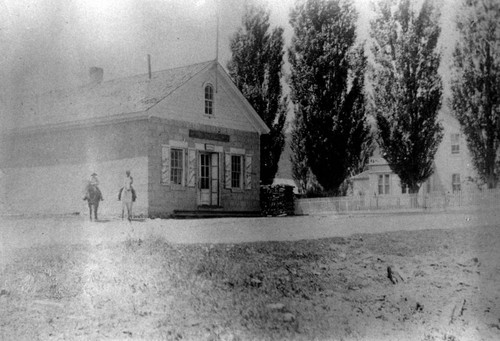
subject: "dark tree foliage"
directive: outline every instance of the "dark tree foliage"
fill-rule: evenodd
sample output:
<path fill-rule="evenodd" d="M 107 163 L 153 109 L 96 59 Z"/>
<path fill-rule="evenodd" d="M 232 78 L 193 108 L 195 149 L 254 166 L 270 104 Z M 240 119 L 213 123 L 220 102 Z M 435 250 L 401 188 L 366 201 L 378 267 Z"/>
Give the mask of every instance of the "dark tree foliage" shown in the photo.
<path fill-rule="evenodd" d="M 270 133 L 261 137 L 261 180 L 263 184 L 271 184 L 278 169 L 278 164 L 285 142 L 284 130 L 286 118 L 287 102 L 286 96 L 283 96 L 281 83 L 284 48 L 283 29 L 279 27 L 274 29 L 270 32 L 269 11 L 262 7 L 248 6 L 242 21 L 242 25 L 231 39 L 230 44 L 232 57 L 228 64 L 229 73 L 238 88 L 270 129 Z"/>
<path fill-rule="evenodd" d="M 339 194 L 339 187 L 359 166 L 364 145 L 371 139 L 370 129 L 366 119 L 364 81 L 364 75 L 366 63 L 362 48 L 355 48 L 357 15 L 351 2 L 339 0 L 310 0 L 297 4 L 292 11 L 290 22 L 294 31 L 289 56 L 291 67 L 290 87 L 296 115 L 301 118 L 300 129 L 305 130 L 300 134 L 304 139 L 304 145 L 308 166 L 323 189 L 334 194 Z"/>
<path fill-rule="evenodd" d="M 310 180 L 310 170 L 308 165 L 305 144 L 306 135 L 307 133 L 303 126 L 302 116 L 297 111 L 292 128 L 290 145 L 291 151 L 290 159 L 292 167 L 292 177 L 297 183 L 302 193 L 306 193 L 307 191 Z"/>
<path fill-rule="evenodd" d="M 374 42 L 372 49 L 375 59 L 372 76 L 373 91 L 372 108 L 377 121 L 378 135 L 377 141 L 392 170 L 398 175 L 404 185 L 408 186 L 410 193 L 417 193 L 422 183 L 432 175 L 434 157 L 442 138 L 442 127 L 438 120 L 438 113 L 441 107 L 442 83 L 438 71 L 440 63 L 440 54 L 436 48 L 440 32 L 437 12 L 430 0 L 425 0 L 418 14 L 411 7 L 412 2 L 408 0 L 398 1 L 394 11 L 394 1 L 381 1 L 376 9 L 377 16 L 371 23 L 371 34 Z"/>
<path fill-rule="evenodd" d="M 467 141 L 468 148 L 471 154 L 474 165 L 482 181 L 486 183 L 489 188 L 496 188 L 500 175 L 500 56 L 500 3 L 496 0 L 467 0 L 457 23 L 459 38 L 454 51 L 453 60 L 452 98 L 451 103 L 452 109 L 460 124 Z"/>

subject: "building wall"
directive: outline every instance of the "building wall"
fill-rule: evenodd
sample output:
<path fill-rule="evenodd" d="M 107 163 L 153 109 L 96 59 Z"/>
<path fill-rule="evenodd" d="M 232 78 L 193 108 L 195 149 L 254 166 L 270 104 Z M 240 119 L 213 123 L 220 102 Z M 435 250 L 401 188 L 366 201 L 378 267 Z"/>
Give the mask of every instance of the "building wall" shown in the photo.
<path fill-rule="evenodd" d="M 151 117 L 148 141 L 150 147 L 149 154 L 149 207 L 150 215 L 162 215 L 169 214 L 176 210 L 195 210 L 199 208 L 199 197 L 198 182 L 199 176 L 198 153 L 204 149 L 206 143 L 216 150 L 219 156 L 219 196 L 220 210 L 231 211 L 255 211 L 260 210 L 259 192 L 260 172 L 260 143 L 259 128 L 248 107 L 224 76 L 220 73 L 216 76 L 216 65 L 198 74 L 148 111 Z M 174 144 L 183 144 L 187 159 L 189 149 L 196 151 L 196 165 L 195 184 L 173 185 L 161 184 L 162 162 L 162 145 L 168 146 L 172 140 Z M 231 153 L 231 148 L 243 151 L 245 155 L 251 155 L 252 162 L 251 169 L 252 184 L 251 189 L 233 189 L 225 188 L 225 155 Z M 189 130 L 194 130 L 214 134 L 224 134 L 230 137 L 229 142 L 189 137 Z M 205 88 L 208 84 L 214 88 L 213 115 L 205 115 Z M 188 167 L 186 159 L 184 167 Z"/>
<path fill-rule="evenodd" d="M 358 196 L 371 195 L 373 192 L 370 187 L 369 178 L 368 174 L 366 177 L 352 179 L 352 191 L 348 192 L 348 195 L 354 195 Z"/>
<path fill-rule="evenodd" d="M 419 194 L 438 192 L 443 193 L 448 192 L 452 192 L 452 174 L 458 173 L 461 174 L 462 183 L 461 190 L 467 190 L 473 185 L 464 178 L 465 174 L 469 174 L 461 164 L 461 159 L 457 157 L 457 160 L 452 160 L 447 162 L 441 159 L 437 159 L 434 174 L 425 182 L 420 186 Z M 353 190 L 354 194 L 358 194 L 361 190 L 364 194 L 379 195 L 379 176 L 389 174 L 389 191 L 388 195 L 398 195 L 403 194 L 399 176 L 391 171 L 389 165 L 380 165 L 373 167 L 369 167 L 368 179 L 358 180 L 354 180 Z"/>
<path fill-rule="evenodd" d="M 449 115 L 443 115 L 443 139 L 439 147 L 435 157 L 435 173 L 433 177 L 435 181 L 435 190 L 441 192 L 452 192 L 452 174 L 460 174 L 461 190 L 468 190 L 473 189 L 477 186 L 470 180 L 476 178 L 476 173 L 474 169 L 470 155 L 468 151 L 465 136 L 461 133 L 459 124 L 454 118 Z M 452 134 L 459 134 L 459 153 L 452 154 Z"/>
<path fill-rule="evenodd" d="M 215 127 L 223 127 L 240 131 L 244 131 L 253 132 L 257 131 L 255 124 L 250 118 L 249 110 L 244 104 L 238 95 L 221 74 L 216 78 L 215 66 L 197 75 L 171 94 L 165 99 L 149 110 L 150 114 L 157 117 L 173 120 L 205 125 Z M 214 88 L 214 111 L 213 115 L 205 115 L 204 111 L 205 101 L 205 86 L 209 84 Z"/>
<path fill-rule="evenodd" d="M 121 205 L 116 199 L 126 169 L 130 169 L 134 178 L 134 185 L 137 191 L 138 199 L 134 208 L 135 213 L 147 213 L 148 194 L 147 189 L 148 178 L 147 161 L 148 150 L 147 143 L 148 120 L 109 124 L 97 126 L 89 126 L 74 128 L 46 128 L 28 132 L 19 132 L 3 137 L 0 157 L 3 176 L 2 183 L 3 187 L 2 192 L 5 196 L 4 205 L 11 213 L 47 213 L 64 214 L 75 213 L 88 214 L 86 202 L 82 200 L 85 185 L 91 173 L 96 172 L 100 181 L 100 188 L 103 193 L 104 199 L 100 206 L 100 210 L 104 215 L 121 213 Z"/>
<path fill-rule="evenodd" d="M 162 166 L 162 145 L 168 146 L 173 143 L 182 144 L 189 150 L 195 150 L 197 154 L 205 149 L 207 143 L 219 153 L 220 205 L 219 209 L 226 211 L 253 211 L 260 210 L 259 193 L 260 165 L 259 151 L 260 147 L 260 136 L 256 133 L 248 132 L 214 126 L 163 119 L 152 117 L 150 123 L 148 136 L 149 152 L 149 212 L 151 216 L 171 214 L 175 210 L 198 210 L 198 181 L 199 177 L 198 170 L 198 163 L 196 163 L 196 179 L 193 186 L 189 186 L 186 181 L 183 186 L 161 184 Z M 246 155 L 252 155 L 251 177 L 252 181 L 251 189 L 232 190 L 224 187 L 225 169 L 224 162 L 225 154 L 231 152 L 231 148 L 235 149 L 244 150 Z M 229 142 L 224 142 L 207 139 L 193 138 L 189 136 L 190 129 L 209 133 L 229 135 Z M 187 160 L 184 164 L 187 173 Z M 187 177 L 188 173 L 183 175 Z"/>

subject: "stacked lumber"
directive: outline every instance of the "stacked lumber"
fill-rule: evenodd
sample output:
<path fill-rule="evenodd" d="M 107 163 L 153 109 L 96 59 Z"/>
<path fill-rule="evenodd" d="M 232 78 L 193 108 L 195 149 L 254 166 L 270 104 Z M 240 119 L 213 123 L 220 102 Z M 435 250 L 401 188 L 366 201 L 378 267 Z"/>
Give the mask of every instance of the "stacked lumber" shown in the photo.
<path fill-rule="evenodd" d="M 261 186 L 260 194 L 261 200 L 261 204 L 262 212 L 264 216 L 277 216 L 294 215 L 294 199 L 293 186 L 285 185 L 268 185 L 264 186 Z"/>

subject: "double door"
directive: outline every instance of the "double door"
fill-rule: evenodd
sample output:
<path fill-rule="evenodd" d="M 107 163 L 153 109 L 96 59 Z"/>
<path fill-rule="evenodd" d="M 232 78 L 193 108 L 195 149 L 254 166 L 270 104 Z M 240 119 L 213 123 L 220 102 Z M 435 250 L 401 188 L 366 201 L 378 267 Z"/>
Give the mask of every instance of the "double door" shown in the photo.
<path fill-rule="evenodd" d="M 219 154 L 210 152 L 200 152 L 198 156 L 198 163 L 199 167 L 198 172 L 198 205 L 203 206 L 219 206 L 219 185 L 220 181 L 219 160 Z"/>

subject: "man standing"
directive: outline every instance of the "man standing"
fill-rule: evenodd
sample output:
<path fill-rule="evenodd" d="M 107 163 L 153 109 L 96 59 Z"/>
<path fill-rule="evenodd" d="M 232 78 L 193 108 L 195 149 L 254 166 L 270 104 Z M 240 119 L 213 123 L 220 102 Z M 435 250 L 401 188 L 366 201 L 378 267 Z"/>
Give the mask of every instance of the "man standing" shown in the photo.
<path fill-rule="evenodd" d="M 127 170 L 124 180 L 122 189 L 120 191 L 119 198 L 122 202 L 122 221 L 124 218 L 124 214 L 125 208 L 127 211 L 127 217 L 130 223 L 132 216 L 132 205 L 135 200 L 135 192 L 132 186 L 133 182 L 133 179 L 129 170 Z"/>

